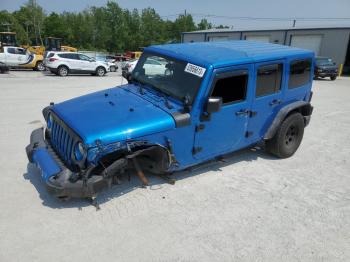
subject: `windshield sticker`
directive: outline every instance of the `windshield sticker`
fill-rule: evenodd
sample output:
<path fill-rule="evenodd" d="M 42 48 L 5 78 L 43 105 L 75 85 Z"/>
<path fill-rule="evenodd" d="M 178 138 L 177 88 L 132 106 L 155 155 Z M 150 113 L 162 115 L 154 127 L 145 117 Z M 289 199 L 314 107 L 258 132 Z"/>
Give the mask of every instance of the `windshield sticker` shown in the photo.
<path fill-rule="evenodd" d="M 205 73 L 206 69 L 202 67 L 189 63 L 187 63 L 187 64 L 184 71 L 188 73 L 190 73 L 200 77 L 203 77 L 204 73 Z"/>

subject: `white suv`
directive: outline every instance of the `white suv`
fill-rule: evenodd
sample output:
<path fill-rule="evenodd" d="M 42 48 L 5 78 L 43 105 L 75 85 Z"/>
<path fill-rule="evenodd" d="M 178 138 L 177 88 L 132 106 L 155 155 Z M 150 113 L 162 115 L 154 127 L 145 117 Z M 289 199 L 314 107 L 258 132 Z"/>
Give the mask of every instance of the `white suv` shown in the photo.
<path fill-rule="evenodd" d="M 44 62 L 46 67 L 53 73 L 62 76 L 66 76 L 69 74 L 90 74 L 100 76 L 104 76 L 110 69 L 107 63 L 100 61 L 96 61 L 96 60 L 85 55 L 80 53 L 70 52 L 49 52 L 46 57 Z"/>

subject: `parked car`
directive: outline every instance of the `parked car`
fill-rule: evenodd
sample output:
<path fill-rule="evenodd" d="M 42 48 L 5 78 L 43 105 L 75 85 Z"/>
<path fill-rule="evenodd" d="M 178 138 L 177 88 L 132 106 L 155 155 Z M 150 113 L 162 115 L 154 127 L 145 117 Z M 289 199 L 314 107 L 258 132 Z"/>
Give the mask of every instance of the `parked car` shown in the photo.
<path fill-rule="evenodd" d="M 4 73 L 9 71 L 9 67 L 4 63 L 0 62 L 0 73 Z"/>
<path fill-rule="evenodd" d="M 116 64 L 116 60 L 109 56 L 104 56 L 100 55 L 95 57 L 96 61 L 97 61 L 108 63 L 107 64 L 110 70 L 110 72 L 116 72 L 118 69 L 118 65 Z"/>
<path fill-rule="evenodd" d="M 330 77 L 331 80 L 335 80 L 337 78 L 338 74 L 338 68 L 336 64 L 336 63 L 333 62 L 331 58 L 323 57 L 316 57 L 316 60 L 314 72 L 314 77 L 317 78 L 322 77 L 320 78 Z"/>
<path fill-rule="evenodd" d="M 90 74 L 98 76 L 103 76 L 110 71 L 109 66 L 106 62 L 98 61 L 92 58 L 80 53 L 70 52 L 48 52 L 45 59 L 45 65 L 49 71 L 60 76 L 66 76 L 69 74 Z"/>
<path fill-rule="evenodd" d="M 305 126 L 309 123 L 313 109 L 310 103 L 314 60 L 314 52 L 281 45 L 244 41 L 208 42 L 210 43 L 171 44 L 147 47 L 133 70 L 128 84 L 86 95 L 57 104 L 51 104 L 43 109 L 46 127 L 37 129 L 32 132 L 26 151 L 29 161 L 38 166 L 49 191 L 57 197 L 90 197 L 118 182 L 118 177 L 131 168 L 135 168 L 143 184 L 148 185 L 148 180 L 142 171 L 148 171 L 161 176 L 171 183 L 170 174 L 255 144 L 265 142 L 267 151 L 279 158 L 289 158 L 295 153 L 302 141 Z M 149 60 L 163 61 L 166 71 L 155 74 L 147 69 Z"/>
<path fill-rule="evenodd" d="M 167 69 L 166 67 L 167 61 L 164 61 L 156 56 L 152 57 L 151 57 L 145 61 L 144 65 L 144 69 L 146 74 L 153 75 L 164 74 Z M 127 79 L 130 77 L 132 72 L 136 66 L 138 61 L 138 59 L 137 59 L 125 63 L 124 68 L 123 66 L 122 76 Z"/>
<path fill-rule="evenodd" d="M 37 55 L 30 52 L 26 49 L 24 48 L 13 46 L 5 46 L 1 48 L 0 57 L 0 61 L 4 63 L 11 68 L 25 68 L 32 69 L 36 71 L 44 71 L 45 67 L 43 63 L 43 56 L 41 55 Z"/>

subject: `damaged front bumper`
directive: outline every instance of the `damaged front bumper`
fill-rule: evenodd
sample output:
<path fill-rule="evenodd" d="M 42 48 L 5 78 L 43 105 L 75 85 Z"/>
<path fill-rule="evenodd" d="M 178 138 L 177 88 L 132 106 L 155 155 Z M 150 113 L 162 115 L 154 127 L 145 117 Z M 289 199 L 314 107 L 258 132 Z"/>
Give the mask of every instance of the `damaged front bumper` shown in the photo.
<path fill-rule="evenodd" d="M 26 148 L 27 155 L 30 162 L 36 165 L 40 171 L 43 180 L 46 184 L 47 189 L 50 193 L 59 198 L 72 197 L 82 198 L 87 197 L 94 197 L 98 193 L 111 186 L 111 179 L 107 177 L 93 175 L 89 176 L 94 167 L 95 166 L 89 166 L 86 170 L 76 173 L 67 168 L 44 138 L 44 131 L 42 127 L 33 131 L 30 137 L 30 143 Z M 82 177 L 82 179 L 73 179 L 77 177 Z"/>

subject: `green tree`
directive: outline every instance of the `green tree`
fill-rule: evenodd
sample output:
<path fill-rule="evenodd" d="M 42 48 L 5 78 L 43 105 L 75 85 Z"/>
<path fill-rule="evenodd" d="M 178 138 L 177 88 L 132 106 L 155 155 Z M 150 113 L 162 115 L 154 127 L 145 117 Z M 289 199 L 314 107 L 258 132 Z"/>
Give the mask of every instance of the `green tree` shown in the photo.
<path fill-rule="evenodd" d="M 179 17 L 174 21 L 173 30 L 173 34 L 176 40 L 179 41 L 181 40 L 181 33 L 184 32 L 188 32 L 193 31 L 197 29 L 195 23 L 194 23 L 192 15 L 188 14 L 184 15 L 179 15 Z"/>
<path fill-rule="evenodd" d="M 204 30 L 211 29 L 213 27 L 212 24 L 207 21 L 207 19 L 203 18 L 205 19 L 201 19 L 200 23 L 198 23 L 197 28 L 199 30 Z"/>

